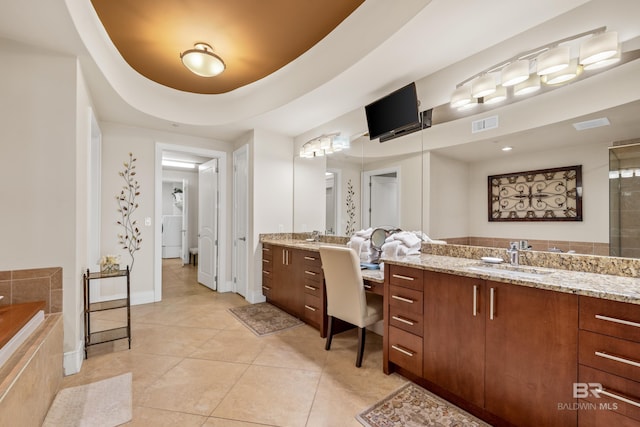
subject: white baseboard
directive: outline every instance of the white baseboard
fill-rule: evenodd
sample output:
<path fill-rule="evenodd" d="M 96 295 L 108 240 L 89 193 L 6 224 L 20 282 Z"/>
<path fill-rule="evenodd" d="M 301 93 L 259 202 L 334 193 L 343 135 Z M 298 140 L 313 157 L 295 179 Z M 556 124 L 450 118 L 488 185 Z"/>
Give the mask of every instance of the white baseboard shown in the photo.
<path fill-rule="evenodd" d="M 259 292 L 253 291 L 249 291 L 246 296 L 245 299 L 252 304 L 258 303 L 266 301 L 266 297 L 265 297 L 260 290 Z"/>
<path fill-rule="evenodd" d="M 69 352 L 65 352 L 63 356 L 63 361 L 64 375 L 66 376 L 75 374 L 79 372 L 81 368 L 84 358 L 84 342 L 81 340 L 79 340 L 75 350 Z"/>
<path fill-rule="evenodd" d="M 145 291 L 143 292 L 136 292 L 131 294 L 131 305 L 138 305 L 151 303 L 155 302 L 155 296 L 154 291 Z"/>

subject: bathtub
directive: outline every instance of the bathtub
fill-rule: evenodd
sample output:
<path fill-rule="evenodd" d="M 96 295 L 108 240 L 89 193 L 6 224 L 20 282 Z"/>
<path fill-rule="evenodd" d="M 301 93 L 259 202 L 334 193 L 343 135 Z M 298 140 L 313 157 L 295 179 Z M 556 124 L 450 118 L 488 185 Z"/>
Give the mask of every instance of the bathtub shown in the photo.
<path fill-rule="evenodd" d="M 44 321 L 44 301 L 39 301 L 5 306 L 0 307 L 0 369 L 11 357 L 14 353 Z"/>

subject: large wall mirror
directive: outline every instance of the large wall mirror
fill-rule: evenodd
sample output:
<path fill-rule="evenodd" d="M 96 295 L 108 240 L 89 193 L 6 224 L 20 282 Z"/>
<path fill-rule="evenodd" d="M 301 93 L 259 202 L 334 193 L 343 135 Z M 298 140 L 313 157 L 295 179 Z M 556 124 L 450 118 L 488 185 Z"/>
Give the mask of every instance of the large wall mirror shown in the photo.
<path fill-rule="evenodd" d="M 619 242 L 609 235 L 623 236 L 638 233 L 624 224 L 640 216 L 640 192 L 628 176 L 640 175 L 640 166 L 622 165 L 621 153 L 610 161 L 610 147 L 635 142 L 640 138 L 640 84 L 640 38 L 625 13 L 611 13 L 611 17 L 594 14 L 594 20 L 607 19 L 607 25 L 630 33 L 624 37 L 623 49 L 628 59 L 594 74 L 584 73 L 579 80 L 509 103 L 442 120 L 437 113 L 450 108 L 448 102 L 454 85 L 452 73 L 461 79 L 468 77 L 469 69 L 482 70 L 480 56 L 467 59 L 416 82 L 422 109 L 434 107 L 433 127 L 383 143 L 364 136 L 352 140 L 350 152 L 316 159 L 294 159 L 294 232 L 317 230 L 341 235 L 370 226 L 387 225 L 407 230 L 421 230 L 431 238 L 478 246 L 505 247 L 510 240 L 528 240 L 535 250 L 556 249 L 581 253 L 634 257 L 640 256 L 640 248 L 621 250 Z M 583 220 L 570 222 L 493 222 L 488 220 L 487 176 L 564 167 L 582 165 L 582 182 Z M 332 128 L 345 129 L 351 136 L 367 128 L 362 108 L 325 125 Z M 498 127 L 484 132 L 472 132 L 472 121 L 496 116 Z M 492 57 L 491 63 L 505 56 L 504 49 L 519 50 L 505 41 L 487 50 Z M 626 221 L 616 221 L 617 208 L 627 208 Z M 570 21 L 574 32 L 578 33 L 586 23 Z M 537 40 L 548 40 L 546 25 L 537 35 Z M 612 178 L 613 172 L 624 169 L 626 175 Z M 619 199 L 610 201 L 610 191 L 616 190 Z M 516 42 L 525 42 L 523 36 Z"/>

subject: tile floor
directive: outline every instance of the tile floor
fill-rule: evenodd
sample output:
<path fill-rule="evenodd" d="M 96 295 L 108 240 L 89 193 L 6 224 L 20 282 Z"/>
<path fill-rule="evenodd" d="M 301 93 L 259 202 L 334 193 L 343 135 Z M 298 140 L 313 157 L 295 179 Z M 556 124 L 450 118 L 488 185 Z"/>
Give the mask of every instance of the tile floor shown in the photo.
<path fill-rule="evenodd" d="M 407 382 L 404 378 L 395 374 L 388 376 L 382 373 L 382 338 L 369 332 L 362 369 L 355 368 L 357 336 L 353 330 L 334 337 L 331 351 L 324 351 L 324 341 L 316 330 L 306 325 L 266 337 L 257 337 L 228 313 L 227 308 L 248 304 L 238 294 L 214 292 L 197 283 L 194 266 L 181 266 L 178 260 L 165 260 L 163 267 L 163 302 L 132 307 L 132 349 L 127 350 L 126 340 L 93 347 L 79 374 L 63 378 L 63 388 L 88 383 L 127 372 L 133 372 L 133 419 L 129 426 L 196 426 L 219 427 L 280 426 L 361 426 L 354 416 Z M 100 321 L 107 325 L 115 321 L 113 311 L 102 315 Z"/>

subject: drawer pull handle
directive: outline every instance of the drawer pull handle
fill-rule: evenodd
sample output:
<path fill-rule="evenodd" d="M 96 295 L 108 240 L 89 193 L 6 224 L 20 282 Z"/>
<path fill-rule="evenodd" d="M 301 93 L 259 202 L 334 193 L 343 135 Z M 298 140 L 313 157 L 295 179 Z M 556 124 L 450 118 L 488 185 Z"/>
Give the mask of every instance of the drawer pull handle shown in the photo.
<path fill-rule="evenodd" d="M 638 323 L 626 320 L 614 318 L 602 315 L 596 314 L 595 317 L 597 319 L 626 325 L 640 328 L 640 323 Z"/>
<path fill-rule="evenodd" d="M 311 275 L 314 276 L 318 274 L 312 271 L 309 271 L 305 270 L 305 274 Z"/>
<path fill-rule="evenodd" d="M 395 350 L 404 354 L 408 356 L 413 357 L 415 353 L 412 352 L 396 345 L 392 345 L 391 347 Z"/>
<path fill-rule="evenodd" d="M 268 248 L 262 248 L 263 251 L 268 252 L 271 250 Z"/>
<path fill-rule="evenodd" d="M 393 274 L 392 277 L 404 280 L 412 281 L 416 279 L 415 278 L 407 276 L 395 274 Z"/>
<path fill-rule="evenodd" d="M 311 290 L 316 291 L 318 288 L 312 286 L 306 285 L 305 284 L 305 288 Z"/>
<path fill-rule="evenodd" d="M 366 289 L 371 289 L 372 287 L 372 286 L 368 284 L 364 284 L 363 287 Z"/>
<path fill-rule="evenodd" d="M 261 287 L 265 290 L 270 291 L 271 289 L 270 287 L 262 285 L 264 286 Z"/>
<path fill-rule="evenodd" d="M 626 364 L 638 367 L 640 367 L 640 362 L 638 362 L 631 360 L 612 355 L 604 352 L 597 351 L 596 350 L 595 355 L 600 357 L 612 360 Z"/>
<path fill-rule="evenodd" d="M 412 304 L 414 303 L 414 300 L 406 298 L 396 295 L 392 295 L 392 298 L 400 301 Z"/>
<path fill-rule="evenodd" d="M 494 303 L 495 293 L 495 288 L 490 288 L 490 320 L 494 320 L 494 311 L 495 307 Z"/>
<path fill-rule="evenodd" d="M 263 259 L 263 263 L 270 263 L 270 260 L 266 259 Z"/>
<path fill-rule="evenodd" d="M 599 394 L 605 395 L 620 401 L 633 405 L 637 407 L 640 407 L 640 403 L 639 403 L 635 401 L 616 394 L 608 391 L 604 389 L 602 389 L 598 391 L 598 395 Z"/>
<path fill-rule="evenodd" d="M 265 270 L 263 270 L 263 274 L 270 275 L 270 272 Z"/>
<path fill-rule="evenodd" d="M 318 310 L 317 309 L 308 305 L 305 305 L 305 308 L 309 310 L 314 312 Z"/>
<path fill-rule="evenodd" d="M 306 256 L 305 255 L 304 259 L 307 260 L 315 261 L 316 259 L 317 258 Z"/>
<path fill-rule="evenodd" d="M 478 287 L 479 286 L 475 285 L 473 287 L 473 316 L 476 317 L 477 315 L 477 291 Z"/>
<path fill-rule="evenodd" d="M 406 324 L 412 326 L 414 325 L 414 322 L 411 321 L 397 316 L 392 316 L 392 319 Z"/>

